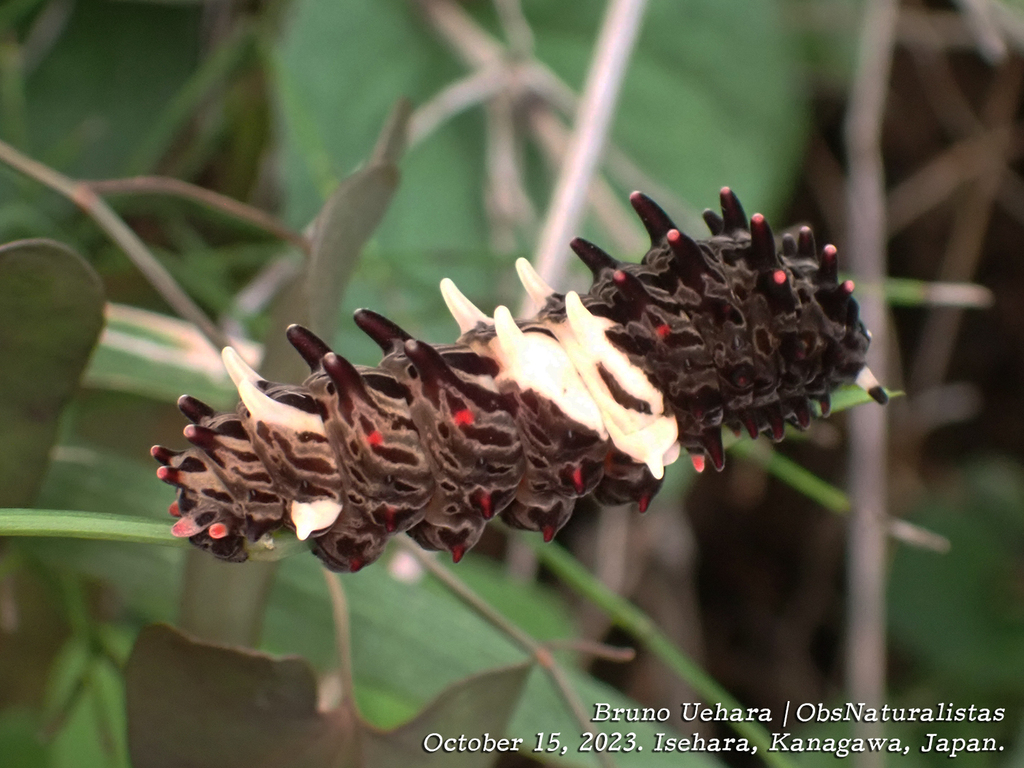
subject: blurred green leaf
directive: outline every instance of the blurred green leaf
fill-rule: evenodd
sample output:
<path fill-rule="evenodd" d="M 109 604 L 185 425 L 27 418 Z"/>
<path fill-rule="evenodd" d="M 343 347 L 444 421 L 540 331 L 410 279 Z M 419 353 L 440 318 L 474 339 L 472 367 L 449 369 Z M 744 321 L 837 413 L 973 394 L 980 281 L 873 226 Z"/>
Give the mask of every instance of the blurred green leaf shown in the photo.
<path fill-rule="evenodd" d="M 91 650 L 88 640 L 79 634 L 72 634 L 61 649 L 53 663 L 48 680 L 45 701 L 44 720 L 50 728 L 68 715 L 82 692 L 85 678 L 88 672 L 91 659 Z"/>
<path fill-rule="evenodd" d="M 711 201 L 720 185 L 730 184 L 753 209 L 767 209 L 785 197 L 804 136 L 807 114 L 800 93 L 794 55 L 778 15 L 777 4 L 766 0 L 703 0 L 694 2 L 652 4 L 621 98 L 613 138 L 653 177 L 699 209 Z M 377 125 L 396 94 L 407 94 L 420 105 L 466 71 L 435 37 L 414 5 L 400 0 L 360 0 L 339 5 L 321 0 L 296 2 L 292 22 L 278 50 L 278 93 L 284 129 L 288 210 L 293 221 L 307 220 L 323 201 L 317 189 L 326 161 L 337 175 L 354 166 L 369 148 Z M 478 109 L 458 116 L 411 151 L 403 163 L 404 183 L 380 235 L 381 246 L 398 253 L 481 248 L 487 244 L 481 184 L 484 176 L 484 121 Z M 605 4 L 597 0 L 569 3 L 527 2 L 525 12 L 535 31 L 537 56 L 576 88 L 582 81 Z"/>
<path fill-rule="evenodd" d="M 305 325 L 330 344 L 334 341 L 341 303 L 365 245 L 379 225 L 398 186 L 399 172 L 396 164 L 403 150 L 410 109 L 408 101 L 400 99 L 385 122 L 367 166 L 355 172 L 340 182 L 313 222 L 312 250 L 301 275 L 293 279 L 278 297 L 273 308 L 273 331 L 266 341 L 266 353 L 260 373 L 271 379 L 298 380 L 305 375 L 305 366 L 286 342 L 283 329 L 294 322 Z"/>
<path fill-rule="evenodd" d="M 0 133 L 11 145 L 24 146 L 27 140 L 27 128 L 25 104 L 24 49 L 12 36 L 0 36 Z"/>
<path fill-rule="evenodd" d="M 737 192 L 749 212 L 759 210 L 770 216 L 788 196 L 809 120 L 791 39 L 780 15 L 780 4 L 771 0 L 689 0 L 683 3 L 650 3 L 618 106 L 613 138 L 649 175 L 678 194 L 697 211 L 714 204 L 720 186 L 727 185 Z M 531 0 L 523 8 L 536 33 L 536 54 L 574 87 L 581 85 L 606 3 L 597 0 L 569 3 L 553 3 Z"/>
<path fill-rule="evenodd" d="M 0 424 L 4 424 L 4 436 L 0 444 L 0 506 L 31 506 L 36 496 L 56 433 L 58 417 L 78 385 L 78 381 L 103 324 L 103 290 L 98 276 L 82 258 L 64 245 L 50 240 L 23 240 L 0 247 L 0 377 Z"/>
<path fill-rule="evenodd" d="M 39 735 L 37 722 L 29 711 L 21 709 L 11 709 L 0 712 L 0 753 L 3 757 L 5 768 L 38 768 L 47 764 L 47 753 L 45 745 Z"/>
<path fill-rule="evenodd" d="M 200 9 L 195 5 L 178 7 L 162 4 L 113 3 L 97 0 L 82 0 L 74 4 L 70 19 L 53 47 L 28 79 L 28 114 L 31 131 L 31 154 L 46 159 L 73 135 L 82 134 L 72 158 L 64 158 L 60 168 L 74 176 L 100 178 L 121 175 L 131 152 L 161 119 L 165 105 L 173 99 L 193 71 L 199 50 Z"/>
<path fill-rule="evenodd" d="M 253 26 L 245 23 L 235 25 L 229 37 L 221 41 L 215 50 L 200 64 L 163 108 L 145 136 L 134 150 L 126 166 L 126 176 L 151 172 L 176 135 L 189 121 L 205 99 L 209 97 L 216 88 L 221 88 L 251 53 L 255 38 Z M 206 0 L 158 0 L 162 3 L 202 3 Z"/>
<path fill-rule="evenodd" d="M 48 745 L 49 759 L 45 764 L 48 768 L 111 768 L 117 764 L 112 761 L 111 745 L 105 741 L 103 731 L 97 726 L 102 716 L 100 703 L 95 691 L 87 685 L 82 695 L 77 698 L 63 727 Z"/>
<path fill-rule="evenodd" d="M 941 558 L 930 552 L 903 547 L 896 551 L 889 584 L 889 620 L 896 643 L 914 653 L 933 675 L 952 681 L 976 698 L 1019 694 L 1024 688 L 1024 595 L 1019 586 L 1024 563 L 1024 467 L 993 459 L 975 463 L 953 478 L 947 493 L 927 500 L 909 519 L 949 538 L 953 547 Z"/>
<path fill-rule="evenodd" d="M 166 626 L 156 625 L 142 629 L 126 670 L 130 746 L 134 768 L 175 768 L 185 764 L 196 767 L 279 766 L 400 768 L 405 766 L 456 765 L 468 768 L 489 765 L 494 755 L 482 753 L 428 755 L 421 746 L 424 735 L 434 730 L 449 733 L 503 733 L 530 669 L 527 664 L 487 672 L 451 686 L 409 723 L 391 732 L 369 730 L 348 701 L 331 711 L 318 710 L 316 680 L 310 668 L 298 658 L 275 659 L 255 652 L 235 650 L 194 641 Z"/>
<path fill-rule="evenodd" d="M 107 327 L 85 373 L 84 383 L 89 386 L 129 392 L 165 401 L 175 401 L 182 393 L 188 393 L 219 409 L 231 409 L 237 401 L 237 393 L 223 368 L 220 358 L 194 325 L 169 316 L 121 305 L 109 305 Z M 259 347 L 236 340 L 235 344 L 252 363 L 259 358 Z"/>
<path fill-rule="evenodd" d="M 472 674 L 522 660 L 522 652 L 511 641 L 445 591 L 440 591 L 427 580 L 410 585 L 396 580 L 381 561 L 345 582 L 351 615 L 357 701 L 365 717 L 377 727 L 390 728 L 414 715 L 443 689 Z M 176 613 L 175 591 L 184 550 L 167 548 L 148 549 L 103 541 L 33 540 L 33 552 L 113 584 L 139 617 L 166 620 Z M 276 653 L 300 653 L 325 671 L 336 664 L 330 607 L 323 585 L 320 563 L 310 556 L 296 556 L 281 561 L 279 576 L 272 590 L 265 621 L 263 648 Z M 534 672 L 508 731 L 513 736 L 530 737 L 537 731 L 575 733 L 579 726 L 542 673 Z M 616 707 L 638 706 L 619 692 L 572 669 L 569 675 L 583 702 L 605 701 Z M 620 766 L 646 768 L 657 765 L 715 765 L 716 761 L 692 754 L 684 764 L 680 755 L 655 755 L 647 751 L 617 757 Z M 653 743 L 656 728 L 647 723 L 630 725 L 644 743 Z M 597 765 L 592 755 L 570 754 L 561 762 L 587 766 Z M 555 618 L 534 619 L 532 629 L 557 626 Z M 536 602 L 536 610 L 542 615 L 553 609 L 548 599 Z M 479 587 L 482 581 L 471 571 L 467 580 Z M 509 600 L 527 610 L 527 603 L 520 597 Z"/>
<path fill-rule="evenodd" d="M 42 0 L 11 0 L 0 7 L 0 33 L 5 32 L 15 24 L 20 22 L 20 20 L 44 1 Z"/>
<path fill-rule="evenodd" d="M 97 728 L 108 757 L 108 765 L 112 768 L 132 768 L 128 760 L 126 707 L 124 686 L 121 671 L 108 659 L 98 655 L 93 659 L 88 680 L 89 689 L 94 699 L 97 712 Z"/>
<path fill-rule="evenodd" d="M 333 737 L 339 745 L 344 734 L 351 734 L 351 724 L 334 723 L 318 713 L 316 681 L 311 669 L 298 658 L 276 660 L 253 652 L 243 652 L 196 642 L 164 625 L 152 625 L 141 630 L 126 669 L 129 750 L 134 768 L 176 768 L 183 765 L 200 766 L 328 766 Z"/>
<path fill-rule="evenodd" d="M 325 205 L 316 220 L 312 255 L 305 274 L 311 330 L 330 339 L 337 324 L 340 301 L 363 246 L 379 224 L 398 185 L 398 168 L 391 164 L 369 166 L 345 179 Z"/>
<path fill-rule="evenodd" d="M 25 538 L 17 542 L 20 549 L 26 549 L 50 568 L 60 568 L 101 580 L 113 590 L 134 615 L 145 621 L 171 621 L 175 619 L 179 606 L 178 594 L 183 564 L 187 551 L 185 547 L 149 547 L 112 541 L 60 538 Z"/>
<path fill-rule="evenodd" d="M 567 639 L 574 636 L 575 631 L 566 602 L 551 589 L 539 583 L 534 582 L 517 585 L 517 589 L 510 589 L 509 577 L 502 564 L 489 558 L 469 556 L 457 565 L 449 564 L 446 567 L 509 620 L 538 640 Z"/>
<path fill-rule="evenodd" d="M 387 569 L 387 554 L 384 560 L 344 582 L 351 618 L 353 655 L 357 689 L 365 684 L 378 691 L 392 691 L 416 709 L 455 681 L 485 669 L 515 663 L 523 655 L 513 643 L 447 593 L 430 586 L 428 579 L 410 585 L 396 580 Z M 295 557 L 283 561 L 269 602 L 264 633 L 264 647 L 276 652 L 298 652 L 324 669 L 336 665 L 331 613 L 319 562 L 311 557 Z"/>
<path fill-rule="evenodd" d="M 118 455 L 82 446 L 59 446 L 55 451 L 39 495 L 40 506 L 58 510 L 76 508 L 93 512 L 158 520 L 170 525 L 171 519 L 167 514 L 167 508 L 174 495 L 174 490 L 155 476 L 156 461 L 133 461 Z"/>
<path fill-rule="evenodd" d="M 404 725 L 391 731 L 382 732 L 368 729 L 365 736 L 364 765 L 368 768 L 426 768 L 430 766 L 453 766 L 457 768 L 484 768 L 493 764 L 499 753 L 480 750 L 450 753 L 443 750 L 427 753 L 423 745 L 427 734 L 440 733 L 448 737 L 461 734 L 482 739 L 485 733 L 496 739 L 513 734 L 509 729 L 509 721 L 518 704 L 532 665 L 526 662 L 477 674 L 460 681 L 445 690 L 416 717 Z"/>
<path fill-rule="evenodd" d="M 446 687 L 470 675 L 522 660 L 523 652 L 512 641 L 446 591 L 439 590 L 427 580 L 404 584 L 389 573 L 386 554 L 383 560 L 344 582 L 349 607 L 356 691 L 361 710 L 379 727 L 391 727 L 398 718 L 420 708 Z M 297 557 L 281 561 L 279 577 L 269 602 L 263 646 L 277 652 L 299 652 L 325 669 L 334 665 L 333 625 L 319 565 L 313 558 Z M 578 723 L 554 690 L 547 676 L 535 671 L 507 732 L 513 736 L 531 738 L 537 731 L 578 734 Z M 616 755 L 616 763 L 624 768 L 687 765 L 712 765 L 718 762 L 698 755 L 657 755 L 645 748 L 644 752 Z M 568 672 L 583 702 L 608 702 L 614 707 L 638 706 L 628 697 L 578 671 Z M 674 723 L 656 728 L 649 723 L 631 723 L 629 730 L 636 732 L 641 743 L 653 744 L 656 730 L 674 731 Z M 592 754 L 571 753 L 562 758 L 563 764 L 598 766 Z M 621 723 L 594 724 L 612 732 Z M 537 611 L 548 611 L 550 603 L 538 600 Z M 466 581 L 479 585 L 473 573 Z M 556 623 L 548 618 L 543 624 L 552 627 Z"/>

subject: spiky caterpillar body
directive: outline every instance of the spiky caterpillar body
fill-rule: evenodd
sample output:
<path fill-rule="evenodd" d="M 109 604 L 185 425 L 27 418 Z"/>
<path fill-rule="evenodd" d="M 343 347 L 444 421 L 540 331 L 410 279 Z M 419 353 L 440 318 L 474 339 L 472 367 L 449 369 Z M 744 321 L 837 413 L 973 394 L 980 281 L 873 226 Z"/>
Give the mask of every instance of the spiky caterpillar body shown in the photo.
<path fill-rule="evenodd" d="M 699 471 L 708 457 L 717 470 L 724 466 L 721 426 L 781 440 L 785 421 L 806 429 L 813 398 L 827 415 L 831 390 L 854 380 L 882 403 L 887 397 L 863 363 L 870 338 L 859 318 L 851 281 L 837 282 L 836 250 L 828 245 L 818 254 L 809 228 L 781 239 L 781 253 L 763 216 L 748 217 L 727 187 L 721 193 L 722 216 L 705 211 L 712 238 L 698 242 L 681 233 L 654 201 L 637 192 L 630 199 L 652 240 L 640 263 L 620 263 L 587 241 L 575 239 L 571 246 L 595 276 L 588 294 L 555 294 L 523 259 L 516 263 L 523 285 L 541 309 L 532 319 L 515 321 L 503 306 L 488 318 L 445 279 L 441 291 L 463 333 L 455 344 L 434 346 L 415 340 L 383 316 L 359 309 L 355 321 L 385 352 L 379 367 L 353 366 L 305 328 L 290 326 L 287 337 L 310 366 L 312 374 L 299 386 L 265 382 L 228 347 L 223 358 L 242 400 L 235 413 L 217 413 L 193 398 L 182 396 L 178 406 L 192 422 L 184 434 L 195 447 L 179 453 L 155 446 L 159 477 L 180 489 L 170 512 L 181 517 L 171 530 L 225 560 L 246 560 L 246 545 L 285 525 L 312 541 L 314 552 L 333 570 L 354 571 L 378 558 L 391 534 L 406 531 L 425 548 L 448 550 L 457 562 L 478 540 L 487 521 L 497 514 L 514 527 L 540 531 L 548 541 L 570 517 L 576 499 L 592 492 L 604 504 L 638 502 L 642 512 L 660 486 L 664 467 L 686 449 Z"/>

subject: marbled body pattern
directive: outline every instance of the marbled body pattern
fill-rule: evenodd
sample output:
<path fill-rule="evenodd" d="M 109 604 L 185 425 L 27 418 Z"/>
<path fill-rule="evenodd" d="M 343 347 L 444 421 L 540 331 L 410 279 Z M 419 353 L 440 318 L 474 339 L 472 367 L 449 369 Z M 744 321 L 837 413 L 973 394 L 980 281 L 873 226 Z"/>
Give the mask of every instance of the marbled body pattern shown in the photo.
<path fill-rule="evenodd" d="M 883 404 L 887 395 L 864 364 L 870 336 L 860 320 L 851 281 L 839 282 L 835 247 L 816 248 L 810 228 L 776 240 L 760 213 L 748 219 L 732 191 L 721 190 L 721 214 L 704 212 L 712 237 L 697 241 L 682 233 L 655 202 L 638 192 L 630 198 L 652 241 L 640 263 L 619 262 L 590 242 L 577 238 L 570 245 L 594 275 L 590 292 L 558 294 L 522 258 L 516 264 L 520 280 L 540 311 L 530 319 L 515 320 L 505 306 L 486 316 L 446 278 L 440 289 L 462 332 L 455 344 L 427 345 L 371 310 L 358 310 L 355 323 L 381 347 L 384 357 L 378 367 L 353 366 L 308 330 L 292 325 L 286 335 L 312 371 L 300 386 L 264 381 L 229 347 L 222 356 L 242 400 L 234 413 L 218 413 L 191 397 L 183 396 L 178 405 L 191 422 L 184 434 L 194 447 L 181 452 L 154 446 L 159 478 L 178 487 L 173 532 L 225 560 L 245 561 L 249 544 L 284 526 L 291 529 L 334 571 L 355 571 L 379 557 L 391 535 L 405 531 L 425 548 L 449 551 L 457 562 L 478 540 L 487 521 L 496 516 L 515 527 L 539 532 L 549 541 L 571 516 L 576 499 L 589 494 L 605 505 L 636 502 L 642 512 L 661 485 L 665 467 L 685 451 L 698 469 L 724 466 L 721 427 L 781 441 L 787 421 L 802 429 L 809 425 L 812 399 L 827 416 L 830 392 L 843 383 L 856 382 Z"/>

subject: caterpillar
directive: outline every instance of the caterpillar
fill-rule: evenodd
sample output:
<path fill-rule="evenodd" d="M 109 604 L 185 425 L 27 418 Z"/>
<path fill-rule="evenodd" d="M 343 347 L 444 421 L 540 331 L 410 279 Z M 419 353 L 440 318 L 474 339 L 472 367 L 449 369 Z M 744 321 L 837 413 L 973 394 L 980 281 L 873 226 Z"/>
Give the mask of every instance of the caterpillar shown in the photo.
<path fill-rule="evenodd" d="M 263 380 L 228 346 L 221 357 L 241 397 L 235 413 L 219 413 L 186 394 L 177 405 L 191 423 L 183 431 L 193 447 L 181 452 L 154 445 L 158 478 L 177 487 L 172 533 L 226 561 L 245 561 L 249 544 L 287 526 L 333 571 L 355 572 L 380 556 L 390 536 L 404 531 L 425 548 L 448 551 L 456 562 L 477 542 L 488 520 L 497 516 L 513 527 L 540 532 L 548 542 L 570 518 L 576 499 L 592 493 L 600 504 L 637 503 L 642 513 L 661 486 L 665 467 L 686 450 L 696 470 L 724 465 L 721 427 L 780 441 L 787 421 L 804 430 L 810 423 L 812 399 L 827 417 L 832 390 L 853 381 L 883 405 L 888 396 L 864 363 L 870 336 L 860 319 L 851 281 L 838 281 L 836 248 L 828 244 L 818 252 L 810 228 L 776 239 L 761 213 L 748 218 L 730 188 L 720 190 L 721 214 L 704 211 L 711 238 L 698 241 L 681 232 L 655 201 L 636 191 L 629 199 L 650 237 L 651 246 L 639 263 L 621 263 L 592 243 L 577 237 L 570 246 L 594 275 L 589 294 L 556 293 L 523 258 L 515 263 L 519 278 L 540 312 L 518 322 L 502 305 L 488 317 L 445 278 L 441 292 L 462 333 L 454 344 L 431 345 L 415 339 L 388 319 L 365 308 L 355 312 L 355 324 L 380 346 L 384 355 L 379 367 L 353 365 L 303 326 L 290 325 L 286 337 L 312 370 L 301 386 Z"/>

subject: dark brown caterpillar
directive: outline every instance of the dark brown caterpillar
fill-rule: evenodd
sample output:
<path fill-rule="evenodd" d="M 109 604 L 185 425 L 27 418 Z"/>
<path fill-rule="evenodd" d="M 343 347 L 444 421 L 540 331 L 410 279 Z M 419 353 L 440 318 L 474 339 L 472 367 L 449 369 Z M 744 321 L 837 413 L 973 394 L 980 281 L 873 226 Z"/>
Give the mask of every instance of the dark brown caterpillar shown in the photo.
<path fill-rule="evenodd" d="M 681 233 L 657 204 L 639 192 L 630 198 L 652 240 L 640 263 L 620 263 L 593 244 L 577 238 L 570 245 L 594 275 L 587 295 L 554 293 L 522 258 L 516 266 L 525 288 L 541 309 L 532 319 L 515 321 L 503 306 L 490 318 L 470 303 L 447 278 L 440 289 L 463 333 L 455 344 L 431 345 L 414 339 L 387 319 L 368 310 L 356 311 L 355 321 L 385 352 L 380 367 L 353 366 L 302 326 L 289 326 L 288 339 L 311 367 L 311 375 L 299 386 L 264 381 L 228 347 L 222 356 L 242 399 L 235 413 L 219 413 L 185 395 L 178 405 L 191 421 L 184 434 L 195 447 L 180 453 L 155 445 L 159 478 L 178 487 L 173 532 L 225 560 L 245 561 L 248 545 L 284 525 L 312 541 L 313 550 L 332 570 L 355 571 L 379 557 L 390 535 L 404 531 L 426 548 L 448 550 L 457 562 L 477 541 L 486 522 L 496 515 L 515 527 L 538 531 L 549 541 L 570 517 L 576 499 L 592 492 L 604 504 L 637 502 L 642 512 L 661 485 L 664 467 L 686 449 L 699 472 L 708 458 L 718 470 L 724 465 L 721 426 L 781 441 L 786 421 L 806 429 L 814 399 L 827 416 L 830 391 L 853 380 L 882 404 L 888 397 L 864 364 L 870 336 L 860 321 L 851 281 L 838 282 L 835 247 L 816 250 L 810 228 L 781 238 L 781 252 L 763 215 L 747 218 L 733 192 L 721 190 L 722 215 L 704 212 L 712 237 L 698 242 Z"/>

